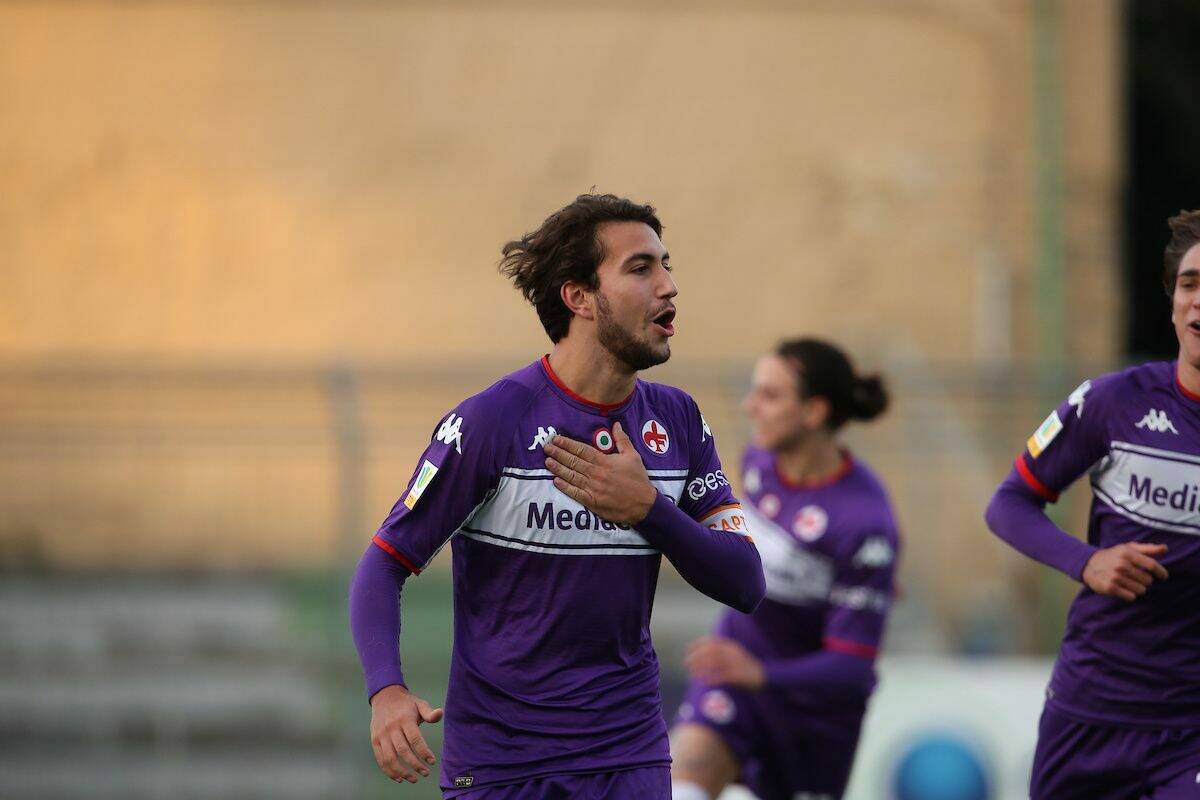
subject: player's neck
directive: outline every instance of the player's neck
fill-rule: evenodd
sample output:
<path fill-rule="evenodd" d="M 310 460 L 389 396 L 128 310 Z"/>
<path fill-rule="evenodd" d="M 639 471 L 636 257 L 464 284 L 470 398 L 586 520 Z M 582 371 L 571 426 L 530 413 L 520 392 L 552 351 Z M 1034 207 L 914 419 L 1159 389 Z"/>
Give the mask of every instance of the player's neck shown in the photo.
<path fill-rule="evenodd" d="M 1200 368 L 1192 364 L 1185 360 L 1181 351 L 1177 364 L 1177 379 L 1184 388 L 1193 395 L 1200 396 Z"/>
<path fill-rule="evenodd" d="M 775 452 L 777 468 L 784 480 L 792 484 L 818 483 L 833 477 L 842 469 L 845 462 L 845 455 L 834 437 L 824 434 L 817 434 L 799 443 L 795 447 Z"/>
<path fill-rule="evenodd" d="M 610 405 L 620 403 L 629 397 L 636 384 L 637 373 L 618 361 L 597 342 L 572 341 L 567 337 L 555 344 L 549 355 L 550 365 L 558 379 L 577 395 L 599 405 Z"/>

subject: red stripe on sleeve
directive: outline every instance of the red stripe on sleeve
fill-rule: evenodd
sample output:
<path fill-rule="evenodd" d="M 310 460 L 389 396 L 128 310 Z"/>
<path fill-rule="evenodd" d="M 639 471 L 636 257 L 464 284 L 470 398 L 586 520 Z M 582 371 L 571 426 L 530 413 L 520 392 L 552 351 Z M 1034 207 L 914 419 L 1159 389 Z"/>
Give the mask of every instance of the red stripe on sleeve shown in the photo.
<path fill-rule="evenodd" d="M 832 637 L 824 637 L 823 646 L 826 651 L 836 652 L 870 659 L 874 659 L 878 654 L 878 648 L 849 640 Z"/>
<path fill-rule="evenodd" d="M 379 547 L 390 555 L 414 575 L 419 575 L 421 570 L 414 565 L 402 554 L 379 536 L 375 535 L 372 540 L 373 544 Z"/>
<path fill-rule="evenodd" d="M 1059 497 L 1059 493 L 1051 490 L 1039 481 L 1026 464 L 1022 453 L 1015 460 L 1014 465 L 1018 473 L 1029 487 L 1038 495 L 1049 502 L 1056 502 Z"/>

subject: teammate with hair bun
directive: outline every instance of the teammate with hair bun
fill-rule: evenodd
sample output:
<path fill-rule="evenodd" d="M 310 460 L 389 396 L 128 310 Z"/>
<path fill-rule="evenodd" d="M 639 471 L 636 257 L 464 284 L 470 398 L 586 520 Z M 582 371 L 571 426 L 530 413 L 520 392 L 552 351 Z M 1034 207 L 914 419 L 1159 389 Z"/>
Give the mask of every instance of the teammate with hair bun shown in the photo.
<path fill-rule="evenodd" d="M 842 796 L 849 775 L 867 702 L 875 684 L 874 663 L 893 593 L 899 534 L 887 496 L 878 478 L 842 446 L 837 433 L 848 420 L 871 420 L 885 411 L 889 398 L 880 377 L 857 375 L 847 357 L 838 347 L 814 338 L 787 341 L 756 363 L 752 388 L 743 405 L 754 431 L 742 465 L 746 509 L 762 559 L 767 589 L 766 598 L 753 613 L 725 612 L 712 635 L 691 643 L 684 662 L 693 679 L 672 730 L 673 800 L 712 800 L 735 780 L 746 785 L 764 800 L 833 800 Z"/>

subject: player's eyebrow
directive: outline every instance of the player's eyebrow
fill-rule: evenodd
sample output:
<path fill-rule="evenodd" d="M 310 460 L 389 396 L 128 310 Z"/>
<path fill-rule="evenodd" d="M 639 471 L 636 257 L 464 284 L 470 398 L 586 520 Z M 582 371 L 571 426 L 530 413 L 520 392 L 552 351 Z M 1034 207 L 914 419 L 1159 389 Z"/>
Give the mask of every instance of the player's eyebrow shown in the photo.
<path fill-rule="evenodd" d="M 641 252 L 630 255 L 625 261 L 623 266 L 628 266 L 637 261 L 642 260 L 653 262 L 658 259 L 658 254 L 650 252 Z M 664 263 L 668 262 L 670 258 L 669 252 L 664 251 L 660 259 Z"/>
<path fill-rule="evenodd" d="M 1189 268 L 1178 273 L 1177 278 L 1191 277 L 1195 277 L 1200 276 L 1200 269 L 1194 268 Z"/>

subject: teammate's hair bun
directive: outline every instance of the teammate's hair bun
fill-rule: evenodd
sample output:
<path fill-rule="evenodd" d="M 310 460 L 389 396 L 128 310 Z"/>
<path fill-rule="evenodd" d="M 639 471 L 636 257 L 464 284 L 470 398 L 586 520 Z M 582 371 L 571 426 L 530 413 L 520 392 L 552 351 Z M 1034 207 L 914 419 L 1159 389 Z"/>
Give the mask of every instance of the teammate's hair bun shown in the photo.
<path fill-rule="evenodd" d="M 883 381 L 879 375 L 858 377 L 853 393 L 854 408 L 851 417 L 858 420 L 867 421 L 875 418 L 885 411 L 889 402 L 889 396 Z"/>
<path fill-rule="evenodd" d="M 782 342 L 776 349 L 776 354 L 791 364 L 796 371 L 798 390 L 803 398 L 825 397 L 831 406 L 827 427 L 835 431 L 851 419 L 864 421 L 876 418 L 886 410 L 889 402 L 889 395 L 883 380 L 879 375 L 860 376 L 856 374 L 848 357 L 840 348 L 828 342 L 813 338 L 800 338 Z"/>

